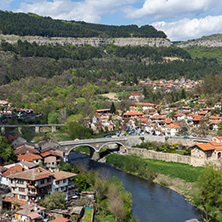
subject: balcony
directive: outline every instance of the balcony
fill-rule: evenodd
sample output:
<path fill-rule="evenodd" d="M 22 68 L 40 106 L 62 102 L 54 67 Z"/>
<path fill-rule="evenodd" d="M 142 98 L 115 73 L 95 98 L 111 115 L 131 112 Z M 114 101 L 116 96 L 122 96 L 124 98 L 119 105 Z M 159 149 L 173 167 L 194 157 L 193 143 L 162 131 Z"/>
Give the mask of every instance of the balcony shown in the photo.
<path fill-rule="evenodd" d="M 27 196 L 28 195 L 30 197 L 35 197 L 39 194 L 38 193 L 34 192 L 28 192 Z"/>

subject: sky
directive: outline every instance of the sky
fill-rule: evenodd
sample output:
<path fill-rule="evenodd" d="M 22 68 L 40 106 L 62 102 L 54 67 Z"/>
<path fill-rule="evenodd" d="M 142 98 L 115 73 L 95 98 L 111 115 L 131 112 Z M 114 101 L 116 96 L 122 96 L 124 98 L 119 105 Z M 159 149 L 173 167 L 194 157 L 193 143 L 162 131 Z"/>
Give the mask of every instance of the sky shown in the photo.
<path fill-rule="evenodd" d="M 55 19 L 82 21 L 93 23 L 112 25 L 126 25 L 135 24 L 139 26 L 146 25 L 153 25 L 158 30 L 164 31 L 169 39 L 172 41 L 182 41 L 194 39 L 213 34 L 222 33 L 222 0 L 0 0 L 0 9 L 5 11 L 22 12 L 26 13 L 30 12 L 44 16 L 49 16 Z"/>

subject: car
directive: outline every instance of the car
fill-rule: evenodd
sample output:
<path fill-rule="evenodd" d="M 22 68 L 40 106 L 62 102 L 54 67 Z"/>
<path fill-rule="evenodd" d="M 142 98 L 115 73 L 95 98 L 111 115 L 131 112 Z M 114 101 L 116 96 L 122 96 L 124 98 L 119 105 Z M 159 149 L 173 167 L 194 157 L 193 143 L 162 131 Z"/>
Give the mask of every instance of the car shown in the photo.
<path fill-rule="evenodd" d="M 185 139 L 189 139 L 189 137 L 187 136 L 182 137 Z"/>
<path fill-rule="evenodd" d="M 108 134 L 103 137 L 107 138 L 109 138 L 113 137 L 109 134 Z"/>

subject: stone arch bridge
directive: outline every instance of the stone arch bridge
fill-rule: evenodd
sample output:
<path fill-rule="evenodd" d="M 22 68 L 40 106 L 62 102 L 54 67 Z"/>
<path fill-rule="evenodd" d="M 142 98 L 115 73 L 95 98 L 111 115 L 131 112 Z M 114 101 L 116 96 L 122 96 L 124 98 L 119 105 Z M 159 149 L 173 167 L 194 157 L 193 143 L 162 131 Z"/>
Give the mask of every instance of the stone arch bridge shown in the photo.
<path fill-rule="evenodd" d="M 66 141 L 58 142 L 60 146 L 59 150 L 63 151 L 65 154 L 65 159 L 67 163 L 68 161 L 69 153 L 74 149 L 80 146 L 86 146 L 90 148 L 90 153 L 91 159 L 96 160 L 98 160 L 100 157 L 100 150 L 105 146 L 111 144 L 116 144 L 119 146 L 123 146 L 123 147 L 127 146 L 128 141 L 126 137 L 122 138 L 120 137 L 116 137 L 118 138 L 108 138 L 90 139 L 78 140 L 78 139 L 71 141 Z"/>

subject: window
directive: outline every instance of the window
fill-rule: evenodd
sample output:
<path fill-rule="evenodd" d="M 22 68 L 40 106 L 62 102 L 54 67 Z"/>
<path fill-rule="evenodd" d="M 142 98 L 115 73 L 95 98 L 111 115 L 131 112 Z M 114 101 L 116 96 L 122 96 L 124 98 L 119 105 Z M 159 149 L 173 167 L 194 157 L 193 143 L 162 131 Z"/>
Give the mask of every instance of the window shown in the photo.
<path fill-rule="evenodd" d="M 44 179 L 43 179 L 39 182 L 42 184 L 44 184 Z"/>
<path fill-rule="evenodd" d="M 19 192 L 25 192 L 25 188 L 20 188 L 19 186 Z"/>
<path fill-rule="evenodd" d="M 24 195 L 19 195 L 19 199 L 26 199 L 26 196 Z"/>
<path fill-rule="evenodd" d="M 47 178 L 47 182 L 50 182 L 51 180 L 51 178 Z"/>
<path fill-rule="evenodd" d="M 20 184 L 24 184 L 24 181 L 22 180 L 18 180 L 17 183 Z"/>
<path fill-rule="evenodd" d="M 56 181 L 57 186 L 59 183 L 60 185 L 60 181 Z"/>
<path fill-rule="evenodd" d="M 63 179 L 63 183 L 67 182 L 66 181 L 66 179 Z"/>

